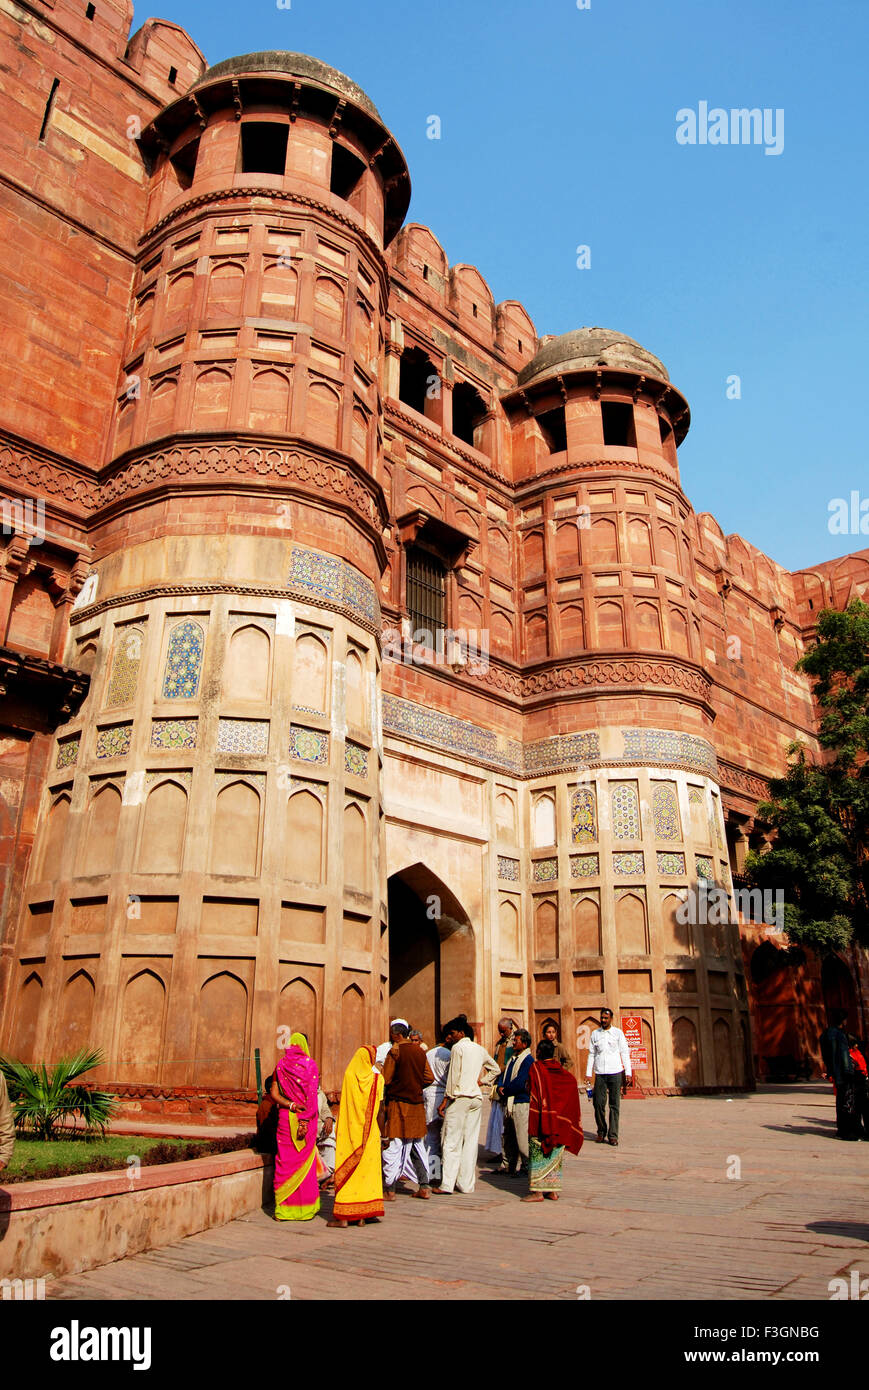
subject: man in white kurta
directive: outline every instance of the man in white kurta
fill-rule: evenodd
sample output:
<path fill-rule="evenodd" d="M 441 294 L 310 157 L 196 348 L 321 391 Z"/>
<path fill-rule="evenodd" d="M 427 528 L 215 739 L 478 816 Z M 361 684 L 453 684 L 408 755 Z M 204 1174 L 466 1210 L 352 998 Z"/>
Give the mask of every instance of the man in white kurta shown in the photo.
<path fill-rule="evenodd" d="M 483 1047 L 473 1041 L 473 1030 L 463 1015 L 445 1026 L 444 1038 L 451 1051 L 450 1063 L 446 1079 L 444 1100 L 438 1110 L 443 1115 L 442 1148 L 442 1178 L 439 1188 L 432 1189 L 440 1194 L 451 1194 L 457 1189 L 464 1193 L 472 1193 L 475 1186 L 477 1154 L 483 1102 L 481 1086 L 492 1084 L 499 1074 L 498 1064 Z"/>
<path fill-rule="evenodd" d="M 613 1014 L 611 1009 L 604 1007 L 600 1013 L 600 1028 L 592 1031 L 588 1055 L 587 1078 L 594 1076 L 594 1088 L 593 1101 L 598 1143 L 608 1142 L 612 1146 L 618 1146 L 620 1101 L 622 1090 L 627 1088 L 632 1076 L 630 1053 L 624 1033 L 620 1028 L 613 1026 Z M 607 1100 L 609 1104 L 609 1126 L 606 1117 Z"/>

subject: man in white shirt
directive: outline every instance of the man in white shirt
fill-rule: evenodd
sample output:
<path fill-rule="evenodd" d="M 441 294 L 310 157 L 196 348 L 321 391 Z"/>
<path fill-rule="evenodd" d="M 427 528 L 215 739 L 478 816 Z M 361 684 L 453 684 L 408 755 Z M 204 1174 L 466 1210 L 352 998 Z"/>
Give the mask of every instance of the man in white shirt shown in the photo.
<path fill-rule="evenodd" d="M 442 1144 L 442 1177 L 440 1185 L 431 1190 L 438 1195 L 453 1194 L 456 1188 L 462 1193 L 472 1193 L 475 1186 L 477 1154 L 483 1102 L 481 1086 L 493 1083 L 500 1073 L 497 1063 L 482 1046 L 473 1041 L 473 1029 L 463 1014 L 444 1026 L 444 1040 L 451 1052 L 449 1069 L 447 1073 L 444 1098 L 437 1110 L 443 1117 Z"/>
<path fill-rule="evenodd" d="M 630 1053 L 623 1030 L 613 1026 L 613 1012 L 604 1006 L 600 1012 L 600 1027 L 591 1034 L 588 1057 L 587 1080 L 594 1076 L 593 1102 L 598 1144 L 608 1141 L 611 1146 L 618 1146 L 620 1099 L 622 1091 L 627 1089 L 632 1077 Z M 609 1102 L 609 1127 L 607 1126 L 606 1111 L 607 1098 Z"/>

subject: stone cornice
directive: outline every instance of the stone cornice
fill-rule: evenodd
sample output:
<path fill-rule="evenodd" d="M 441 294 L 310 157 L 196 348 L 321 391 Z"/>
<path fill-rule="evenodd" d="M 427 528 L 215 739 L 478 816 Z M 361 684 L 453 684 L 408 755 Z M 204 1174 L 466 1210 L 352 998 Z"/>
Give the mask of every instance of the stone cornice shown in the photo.
<path fill-rule="evenodd" d="M 762 800 L 767 798 L 769 794 L 769 780 L 763 775 L 724 760 L 719 761 L 721 788 L 726 790 L 749 796 L 756 800 Z"/>
<path fill-rule="evenodd" d="M 95 470 L 13 435 L 7 431 L 0 431 L 0 475 L 23 485 L 30 493 L 60 499 L 75 506 L 82 512 L 89 512 L 93 505 L 97 474 Z"/>
<path fill-rule="evenodd" d="M 392 420 L 406 426 L 410 435 L 430 440 L 447 459 L 458 456 L 472 469 L 492 479 L 502 490 L 505 496 L 505 503 L 509 506 L 509 495 L 512 491 L 512 484 L 496 471 L 493 467 L 444 438 L 443 433 L 433 428 L 422 425 L 391 399 L 384 399 L 384 414 Z"/>
<path fill-rule="evenodd" d="M 678 480 L 670 473 L 644 462 L 627 463 L 610 459 L 598 459 L 587 461 L 574 461 L 547 469 L 527 479 L 518 481 L 512 486 L 516 505 L 529 499 L 542 485 L 545 490 L 546 480 L 565 474 L 575 474 L 580 483 L 585 472 L 593 470 L 602 476 L 594 481 L 604 480 L 608 471 L 619 482 L 630 482 L 630 474 L 634 472 L 653 475 L 683 503 L 689 515 L 693 515 L 693 509 Z"/>
<path fill-rule="evenodd" d="M 9 647 L 0 647 L 0 693 L 4 700 L 4 721 L 13 727 L 35 732 L 51 732 L 61 723 L 66 721 L 77 711 L 87 694 L 91 675 L 46 659 L 21 653 Z"/>

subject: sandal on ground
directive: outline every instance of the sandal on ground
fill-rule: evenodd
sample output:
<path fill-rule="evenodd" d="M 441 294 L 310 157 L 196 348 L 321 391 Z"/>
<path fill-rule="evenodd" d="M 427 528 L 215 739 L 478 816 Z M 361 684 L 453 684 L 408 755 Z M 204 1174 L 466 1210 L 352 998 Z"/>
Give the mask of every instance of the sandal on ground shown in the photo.
<path fill-rule="evenodd" d="M 540 1202 L 544 1200 L 543 1194 L 537 1193 L 526 1195 L 520 1199 L 524 1202 Z"/>

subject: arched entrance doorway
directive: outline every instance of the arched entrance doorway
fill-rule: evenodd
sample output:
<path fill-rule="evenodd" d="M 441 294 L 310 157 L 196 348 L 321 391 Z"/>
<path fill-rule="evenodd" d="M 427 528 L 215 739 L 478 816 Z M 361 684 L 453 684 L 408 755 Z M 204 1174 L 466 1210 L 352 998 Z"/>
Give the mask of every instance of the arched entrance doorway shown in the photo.
<path fill-rule="evenodd" d="M 476 999 L 474 933 L 464 908 L 442 881 L 423 864 L 417 863 L 391 876 L 388 881 L 389 997 L 390 1017 L 402 1016 L 421 1031 L 427 1044 L 431 1046 L 442 1023 L 460 1011 L 474 1018 Z"/>
<path fill-rule="evenodd" d="M 832 1011 L 838 1008 L 847 1010 L 848 1015 L 846 1027 L 853 1031 L 860 1032 L 857 1004 L 857 997 L 852 975 L 846 964 L 839 956 L 832 954 L 824 958 L 821 969 L 821 981 L 825 1008 L 828 1018 Z"/>

